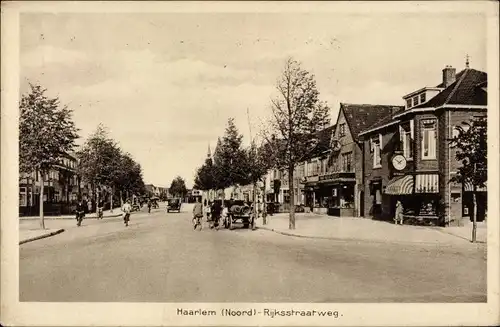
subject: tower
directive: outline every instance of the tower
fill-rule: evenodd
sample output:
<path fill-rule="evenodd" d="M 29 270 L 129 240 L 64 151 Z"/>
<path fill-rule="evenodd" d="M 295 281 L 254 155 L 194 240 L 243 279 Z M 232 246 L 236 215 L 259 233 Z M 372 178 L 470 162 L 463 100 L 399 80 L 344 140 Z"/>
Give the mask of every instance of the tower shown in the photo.
<path fill-rule="evenodd" d="M 469 67 L 469 56 L 467 53 L 466 58 L 466 69 L 470 68 Z"/>

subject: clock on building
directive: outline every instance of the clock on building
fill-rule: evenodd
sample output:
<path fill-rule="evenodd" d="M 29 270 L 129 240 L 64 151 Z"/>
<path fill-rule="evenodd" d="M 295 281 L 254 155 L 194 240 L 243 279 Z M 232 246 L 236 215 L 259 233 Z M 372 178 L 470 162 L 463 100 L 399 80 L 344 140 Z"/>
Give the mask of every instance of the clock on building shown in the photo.
<path fill-rule="evenodd" d="M 395 169 L 399 171 L 403 170 L 406 167 L 407 163 L 406 159 L 403 155 L 399 154 L 397 155 L 395 155 L 392 159 L 392 164 Z"/>

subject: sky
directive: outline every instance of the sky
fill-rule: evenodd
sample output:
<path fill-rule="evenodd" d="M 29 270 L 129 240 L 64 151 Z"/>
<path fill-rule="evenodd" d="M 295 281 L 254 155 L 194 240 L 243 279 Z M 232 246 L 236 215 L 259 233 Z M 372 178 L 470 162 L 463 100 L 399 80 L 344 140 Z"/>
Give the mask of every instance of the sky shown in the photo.
<path fill-rule="evenodd" d="M 29 83 L 40 83 L 50 96 L 58 96 L 61 102 L 73 110 L 73 118 L 80 131 L 79 145 L 102 123 L 124 151 L 129 152 L 142 167 L 145 182 L 167 187 L 177 174 L 184 178 L 188 187 L 192 187 L 196 168 L 201 165 L 206 157 L 208 146 L 213 150 L 218 138 L 222 136 L 229 117 L 234 118 L 246 145 L 250 140 L 250 131 L 255 136 L 271 113 L 270 100 L 277 95 L 275 86 L 286 59 L 291 57 L 301 62 L 303 68 L 315 75 L 321 100 L 327 101 L 331 109 L 331 121 L 335 124 L 340 103 L 358 103 L 403 105 L 402 96 L 425 86 L 435 86 L 441 82 L 443 69 L 447 64 L 456 67 L 458 72 L 465 67 L 465 57 L 469 55 L 471 68 L 486 71 L 486 20 L 484 16 L 472 13 L 430 14 L 401 14 L 381 13 L 365 15 L 321 13 L 170 13 L 147 14 L 106 13 L 70 13 L 62 14 L 22 13 L 21 18 L 20 50 L 21 94 L 29 90 Z"/>

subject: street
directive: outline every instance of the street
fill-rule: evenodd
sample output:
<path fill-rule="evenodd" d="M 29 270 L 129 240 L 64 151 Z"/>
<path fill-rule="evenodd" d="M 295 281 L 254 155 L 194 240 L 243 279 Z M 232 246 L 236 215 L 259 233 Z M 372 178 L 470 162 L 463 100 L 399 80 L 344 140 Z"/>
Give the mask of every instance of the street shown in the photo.
<path fill-rule="evenodd" d="M 83 302 L 295 302 L 486 302 L 486 248 L 471 248 L 461 251 L 433 246 L 305 239 L 279 235 L 269 231 L 240 229 L 214 231 L 204 225 L 203 231 L 194 231 L 191 222 L 190 205 L 184 205 L 181 213 L 166 213 L 162 204 L 161 209 L 132 214 L 130 227 L 125 227 L 120 219 L 85 221 L 81 228 L 69 230 L 59 235 L 20 246 L 20 301 Z"/>

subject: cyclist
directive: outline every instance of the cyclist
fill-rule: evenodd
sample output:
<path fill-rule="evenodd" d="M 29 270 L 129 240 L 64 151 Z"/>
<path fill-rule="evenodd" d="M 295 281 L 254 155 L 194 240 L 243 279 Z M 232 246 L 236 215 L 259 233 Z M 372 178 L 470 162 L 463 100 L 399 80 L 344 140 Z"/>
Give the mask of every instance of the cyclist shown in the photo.
<path fill-rule="evenodd" d="M 201 227 L 201 220 L 203 217 L 203 209 L 202 204 L 198 198 L 193 208 L 193 215 L 194 229 L 196 229 L 198 225 Z"/>
<path fill-rule="evenodd" d="M 131 209 L 132 209 L 130 204 L 130 200 L 126 200 L 125 204 L 123 205 L 122 210 L 124 213 L 124 220 L 125 226 L 128 226 L 128 223 L 130 219 L 130 215 Z"/>

